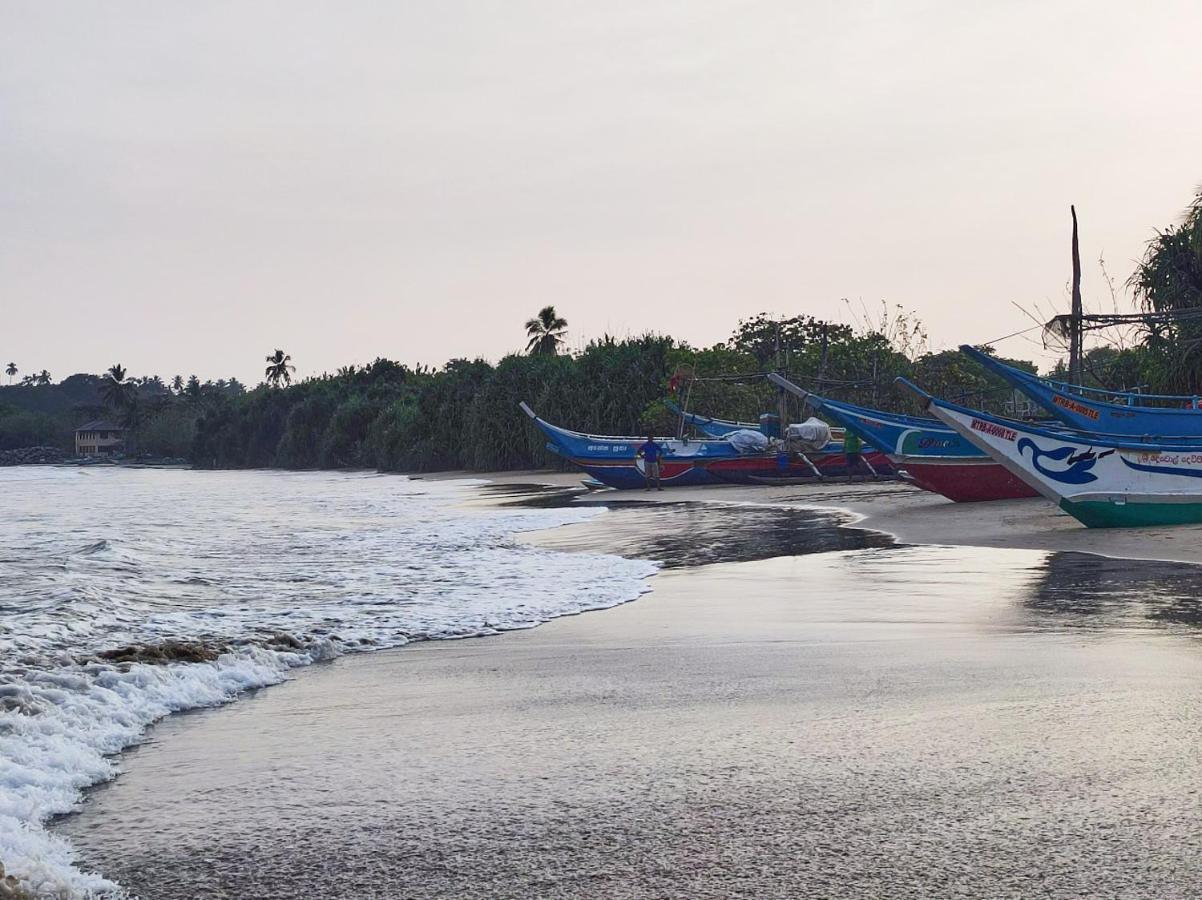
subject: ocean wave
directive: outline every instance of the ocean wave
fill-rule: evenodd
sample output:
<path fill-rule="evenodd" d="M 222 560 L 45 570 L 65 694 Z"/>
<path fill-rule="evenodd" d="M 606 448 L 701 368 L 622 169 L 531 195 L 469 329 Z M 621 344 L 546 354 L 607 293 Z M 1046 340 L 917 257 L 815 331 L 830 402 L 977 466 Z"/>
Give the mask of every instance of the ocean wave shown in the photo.
<path fill-rule="evenodd" d="M 488 635 L 635 599 L 655 565 L 606 555 L 558 553 L 517 542 L 514 533 L 585 520 L 600 510 L 504 510 L 467 508 L 465 486 L 356 475 L 105 470 L 85 479 L 31 480 L 0 475 L 13 515 L 0 528 L 0 603 L 7 611 L 0 632 L 0 862 L 36 892 L 53 896 L 120 896 L 120 887 L 75 867 L 71 847 L 44 828 L 49 819 L 75 809 L 84 788 L 116 775 L 119 751 L 140 740 L 150 724 L 173 712 L 228 703 L 246 691 L 278 683 L 294 668 L 354 651 L 399 647 L 412 641 Z M 63 535 L 71 535 L 74 551 L 63 551 Z M 92 509 L 103 522 L 86 520 Z"/>

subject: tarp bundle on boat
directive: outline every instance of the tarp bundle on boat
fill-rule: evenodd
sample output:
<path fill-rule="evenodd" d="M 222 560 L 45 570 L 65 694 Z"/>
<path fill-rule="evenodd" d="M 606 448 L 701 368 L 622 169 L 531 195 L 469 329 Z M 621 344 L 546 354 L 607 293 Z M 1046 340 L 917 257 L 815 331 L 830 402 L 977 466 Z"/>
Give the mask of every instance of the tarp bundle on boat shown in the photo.
<path fill-rule="evenodd" d="M 815 417 L 811 417 L 804 422 L 791 424 L 786 429 L 786 441 L 791 447 L 801 450 L 822 450 L 831 440 L 831 433 L 830 426 L 825 422 Z"/>
<path fill-rule="evenodd" d="M 768 450 L 770 443 L 769 439 L 766 435 L 759 431 L 748 429 L 742 429 L 727 433 L 724 438 L 741 454 L 754 454 L 763 453 Z"/>

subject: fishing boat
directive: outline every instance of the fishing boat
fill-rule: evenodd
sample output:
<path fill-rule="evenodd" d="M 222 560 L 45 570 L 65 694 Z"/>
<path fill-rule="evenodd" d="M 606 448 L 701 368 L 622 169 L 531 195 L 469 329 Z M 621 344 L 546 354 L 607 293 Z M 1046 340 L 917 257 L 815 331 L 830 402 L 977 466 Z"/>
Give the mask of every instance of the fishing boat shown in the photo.
<path fill-rule="evenodd" d="M 768 377 L 780 387 L 801 398 L 817 411 L 857 434 L 868 444 L 882 449 L 904 478 L 922 489 L 941 494 L 954 502 L 974 502 L 1033 497 L 1039 493 L 992 459 L 983 451 L 937 420 L 876 410 L 826 398 L 805 390 L 774 373 Z"/>
<path fill-rule="evenodd" d="M 701 433 L 713 438 L 722 438 L 731 433 L 742 430 L 764 430 L 764 422 L 750 423 L 713 418 L 686 411 L 670 400 L 666 400 L 665 405 L 668 410 L 681 417 L 684 423 L 694 428 Z M 779 433 L 779 427 L 775 430 Z"/>
<path fill-rule="evenodd" d="M 691 486 L 711 484 L 751 484 L 772 481 L 818 480 L 849 475 L 841 443 L 829 441 L 829 428 L 819 422 L 822 428 L 815 432 L 808 445 L 802 442 L 803 452 L 785 452 L 786 444 L 771 444 L 765 436 L 759 435 L 761 450 L 750 450 L 734 438 L 735 432 L 722 439 L 686 440 L 664 437 L 654 439 L 665 449 L 661 462 L 661 483 L 665 486 Z M 608 436 L 585 434 L 556 426 L 539 417 L 524 401 L 520 407 L 548 439 L 547 447 L 587 472 L 591 477 L 611 487 L 622 489 L 642 488 L 646 485 L 643 460 L 637 458 L 637 450 L 646 440 L 645 436 Z M 879 454 L 877 459 L 868 454 L 864 458 L 882 474 L 892 475 L 894 471 L 887 458 Z"/>
<path fill-rule="evenodd" d="M 866 450 L 860 455 L 867 471 L 850 472 L 841 442 L 830 441 L 820 449 L 803 453 L 773 453 L 719 461 L 710 467 L 713 475 L 723 482 L 742 484 L 795 484 L 818 481 L 829 478 L 844 478 L 853 475 L 883 479 L 897 477 L 896 468 L 884 453 Z"/>
<path fill-rule="evenodd" d="M 644 488 L 646 484 L 643 460 L 637 457 L 637 450 L 646 441 L 646 437 L 629 436 L 625 437 L 592 435 L 561 428 L 539 418 L 527 403 L 523 402 L 519 406 L 548 439 L 547 448 L 578 466 L 595 479 L 611 487 L 622 489 Z M 717 460 L 738 458 L 739 450 L 726 439 L 684 441 L 665 437 L 655 439 L 665 450 L 661 463 L 661 483 L 665 486 L 690 486 L 721 483 L 709 470 L 710 465 Z"/>
<path fill-rule="evenodd" d="M 785 472 L 778 470 L 769 477 L 754 471 L 747 476 L 754 483 L 813 478 L 812 466 L 824 477 L 839 477 L 848 475 L 844 447 L 845 428 L 834 424 L 830 429 L 831 441 L 818 451 L 805 454 L 811 466 L 800 460 L 794 460 Z M 681 417 L 684 423 L 711 437 L 724 437 L 741 430 L 758 430 L 771 437 L 780 437 L 779 416 L 768 414 L 762 415 L 758 424 L 713 418 L 687 412 L 671 401 L 666 401 L 664 406 Z M 861 455 L 870 475 L 877 478 L 897 478 L 897 468 L 888 454 L 881 451 L 875 441 L 869 441 L 861 434 L 864 444 Z M 724 465 L 719 468 L 727 473 L 748 469 L 749 465 L 745 462 L 739 465 Z"/>
<path fill-rule="evenodd" d="M 1009 365 L 969 345 L 963 345 L 958 349 L 1029 397 L 1059 420 L 1076 429 L 1118 435 L 1164 437 L 1167 441 L 1177 436 L 1202 436 L 1202 400 L 1198 396 L 1176 395 L 1157 395 L 1101 390 L 1046 379 Z"/>
<path fill-rule="evenodd" d="M 1011 421 L 935 398 L 903 378 L 897 381 L 920 397 L 928 411 L 1088 527 L 1152 526 L 1202 522 L 1202 439 L 1178 438 L 1167 441 L 1044 428 Z"/>

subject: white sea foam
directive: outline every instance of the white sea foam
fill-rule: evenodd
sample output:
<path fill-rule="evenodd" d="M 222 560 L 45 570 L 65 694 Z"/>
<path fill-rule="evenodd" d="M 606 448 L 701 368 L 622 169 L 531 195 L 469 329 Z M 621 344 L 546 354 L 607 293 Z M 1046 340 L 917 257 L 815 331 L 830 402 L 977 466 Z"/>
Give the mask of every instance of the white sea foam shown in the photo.
<path fill-rule="evenodd" d="M 43 828 L 49 817 L 73 810 L 84 787 L 114 776 L 119 761 L 112 755 L 140 739 L 148 725 L 171 712 L 229 702 L 243 691 L 280 682 L 292 668 L 353 650 L 400 646 L 412 640 L 473 636 L 532 626 L 558 616 L 611 606 L 639 596 L 654 565 L 607 555 L 558 553 L 515 541 L 516 532 L 582 521 L 599 510 L 502 510 L 465 505 L 471 494 L 463 485 L 409 481 L 399 477 L 310 473 L 0 469 L 4 516 L 0 524 L 0 861 L 29 887 L 46 895 L 86 896 L 119 890 L 101 876 L 76 869 L 70 847 Z M 118 647 L 158 644 L 165 641 L 193 641 L 220 654 L 209 663 L 105 663 L 95 654 Z"/>

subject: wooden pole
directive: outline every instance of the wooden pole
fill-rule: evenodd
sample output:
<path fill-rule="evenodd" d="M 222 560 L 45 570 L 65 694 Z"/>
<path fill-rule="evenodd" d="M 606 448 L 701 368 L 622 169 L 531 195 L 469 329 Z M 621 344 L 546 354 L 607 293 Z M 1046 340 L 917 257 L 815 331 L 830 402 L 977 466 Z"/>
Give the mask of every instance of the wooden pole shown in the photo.
<path fill-rule="evenodd" d="M 783 388 L 778 388 L 778 415 L 780 419 L 780 430 L 779 435 L 781 439 L 785 438 L 787 432 L 788 416 L 788 396 Z M 777 354 L 776 352 L 777 370 L 783 377 L 788 377 L 782 354 L 781 323 L 777 320 L 776 327 Z"/>
<path fill-rule="evenodd" d="M 824 321 L 822 326 L 821 349 L 817 381 L 817 392 L 825 392 L 825 377 L 829 352 L 829 344 L 828 323 Z"/>
<path fill-rule="evenodd" d="M 1069 379 L 1073 384 L 1082 385 L 1082 358 L 1083 354 L 1082 303 L 1080 286 L 1081 272 L 1078 237 L 1078 225 L 1075 206 L 1070 206 L 1072 218 L 1072 299 L 1070 345 Z"/>

